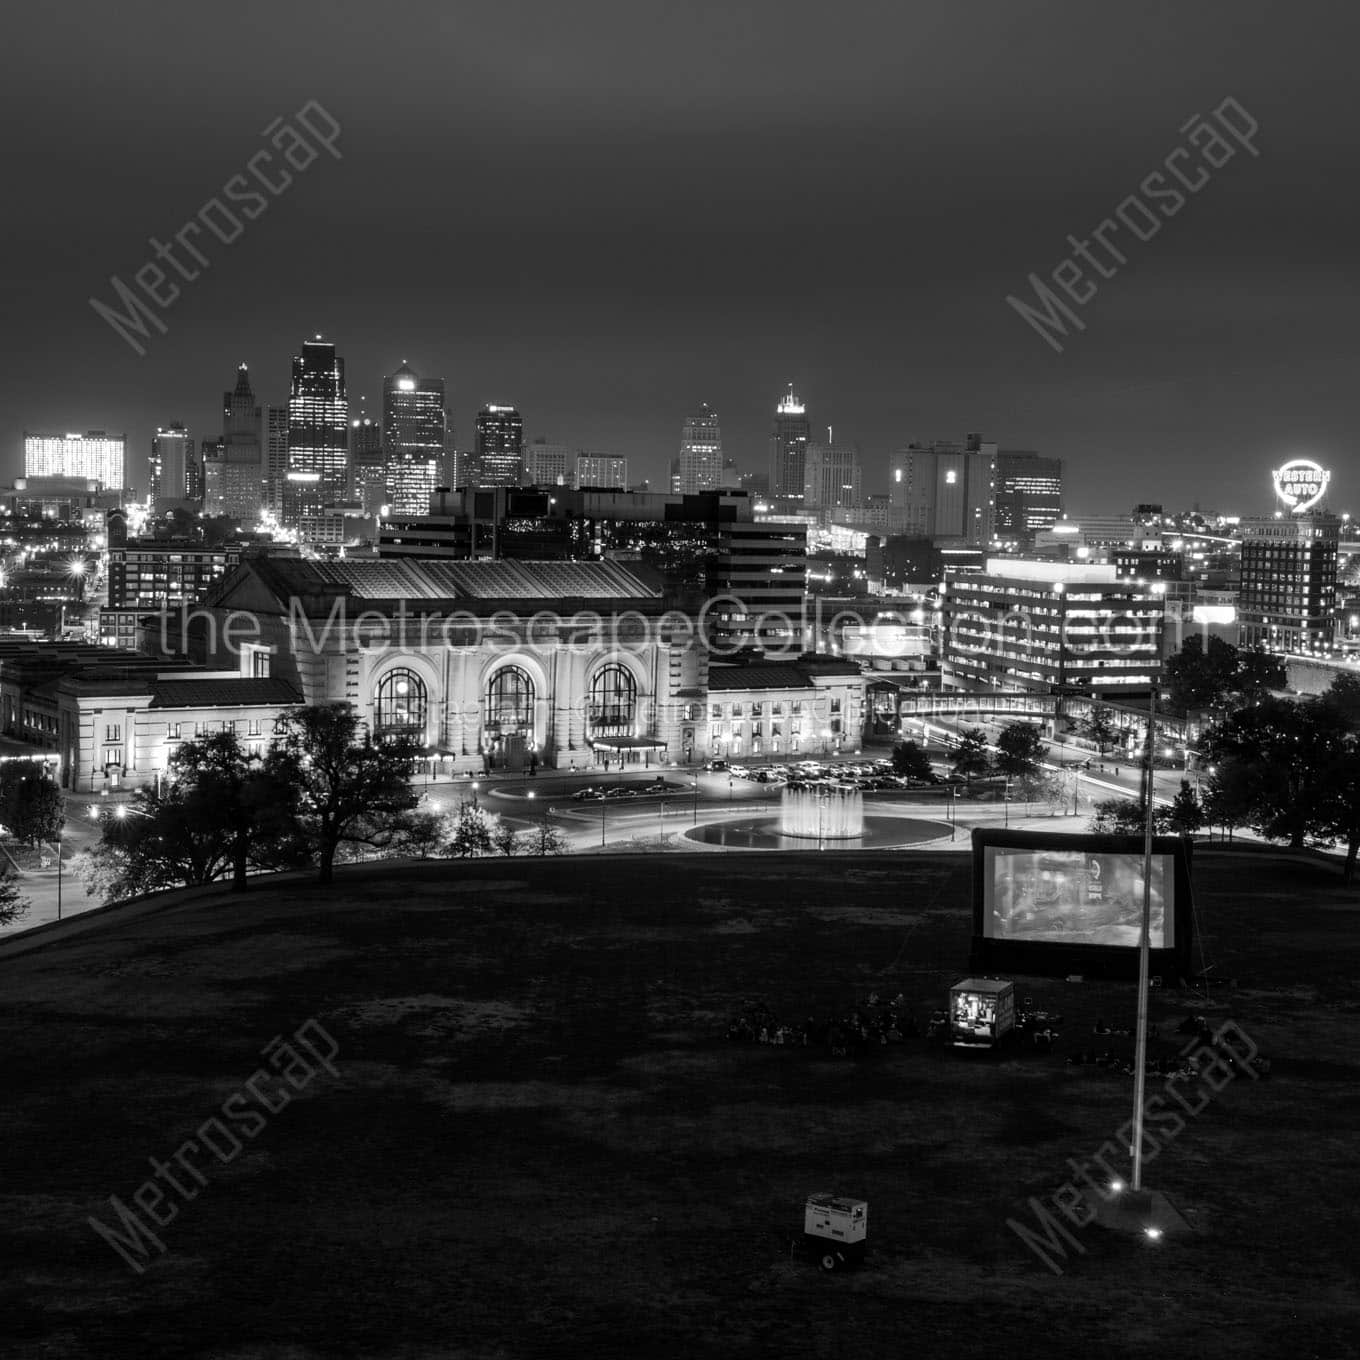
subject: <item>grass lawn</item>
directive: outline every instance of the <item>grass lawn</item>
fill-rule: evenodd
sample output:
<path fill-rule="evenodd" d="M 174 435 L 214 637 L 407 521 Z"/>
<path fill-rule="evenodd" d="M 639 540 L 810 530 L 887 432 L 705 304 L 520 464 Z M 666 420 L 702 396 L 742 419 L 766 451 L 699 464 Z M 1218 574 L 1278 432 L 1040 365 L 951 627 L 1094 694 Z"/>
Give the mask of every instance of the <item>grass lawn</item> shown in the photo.
<path fill-rule="evenodd" d="M 721 1036 L 742 1002 L 760 999 L 790 1019 L 846 1012 L 873 990 L 904 990 L 921 1022 L 967 970 L 970 862 L 965 855 L 712 855 L 452 862 L 354 871 L 328 891 L 306 886 L 203 899 L 120 924 L 116 913 L 84 936 L 0 964 L 1 1143 L 5 1157 L 0 1235 L 0 1354 L 7 1360 L 89 1357 L 419 1360 L 530 1355 L 940 1357 L 1340 1357 L 1360 1353 L 1356 1226 L 1360 1186 L 1360 903 L 1332 868 L 1256 854 L 1199 853 L 1195 867 L 1200 915 L 1218 973 L 1239 979 L 1224 1009 L 1274 1061 L 1270 1081 L 1232 1080 L 1149 1166 L 1146 1179 L 1191 1213 L 1200 1233 L 1155 1245 L 1083 1228 L 1060 1276 L 1047 1270 L 1008 1226 L 1116 1133 L 1131 1111 L 1132 1079 L 1065 1063 L 1101 1016 L 1132 1026 L 1134 986 L 1020 979 L 1017 991 L 1067 1018 L 1053 1053 L 956 1054 L 913 1039 L 852 1062 L 809 1050 L 729 1043 Z M 263 1065 L 266 1095 L 285 1087 L 260 1050 L 315 1016 L 338 1041 L 337 1077 L 320 1070 L 225 1163 L 200 1148 L 194 1199 L 166 1193 L 176 1212 L 138 1274 L 88 1224 L 91 1214 L 116 1227 L 111 1194 L 124 1201 Z M 871 1256 L 859 1272 L 827 1275 L 787 1249 L 807 1193 L 825 1188 L 869 1200 Z M 1172 1027 L 1198 1000 L 1170 990 L 1153 994 L 1153 1020 Z"/>

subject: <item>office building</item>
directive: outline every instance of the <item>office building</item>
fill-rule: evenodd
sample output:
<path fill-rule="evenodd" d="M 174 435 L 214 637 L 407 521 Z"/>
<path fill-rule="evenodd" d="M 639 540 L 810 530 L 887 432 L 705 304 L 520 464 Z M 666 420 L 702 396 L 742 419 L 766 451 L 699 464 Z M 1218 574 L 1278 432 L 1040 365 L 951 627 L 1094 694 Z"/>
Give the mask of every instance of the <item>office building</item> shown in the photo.
<path fill-rule="evenodd" d="M 1259 646 L 1278 653 L 1304 653 L 1330 650 L 1334 640 L 1338 549 L 1342 522 L 1331 514 L 1287 514 L 1278 516 L 1243 518 L 1238 529 L 1241 535 L 1241 580 L 1238 607 L 1241 646 Z"/>
<path fill-rule="evenodd" d="M 704 402 L 698 413 L 687 418 L 682 428 L 681 446 L 678 458 L 679 489 L 682 494 L 692 494 L 716 489 L 721 485 L 723 464 L 721 430 L 718 415 Z"/>
<path fill-rule="evenodd" d="M 769 493 L 779 499 L 797 501 L 804 497 L 806 485 L 806 459 L 810 436 L 810 424 L 805 405 L 799 400 L 790 384 L 787 394 L 777 405 L 770 443 L 770 464 L 767 487 Z"/>
<path fill-rule="evenodd" d="M 1164 602 L 1156 586 L 1119 578 L 1113 564 L 1096 565 L 1008 557 L 987 559 L 982 572 L 959 574 L 946 581 L 942 597 L 944 632 L 942 675 L 944 686 L 967 690 L 1023 690 L 1045 694 L 1078 693 L 1111 697 L 1146 694 L 1159 681 Z"/>
<path fill-rule="evenodd" d="M 148 504 L 153 514 L 162 515 L 175 506 L 183 507 L 196 499 L 192 493 L 199 480 L 192 469 L 196 458 L 196 451 L 190 434 L 182 423 L 172 421 L 167 428 L 159 428 L 152 441 L 152 450 L 148 463 Z"/>
<path fill-rule="evenodd" d="M 270 405 L 266 407 L 265 474 L 264 502 L 266 510 L 278 520 L 283 519 L 283 504 L 289 465 L 288 441 L 289 437 L 289 408 L 285 405 Z"/>
<path fill-rule="evenodd" d="M 524 481 L 526 486 L 537 487 L 568 486 L 570 472 L 576 455 L 574 451 L 564 444 L 550 442 L 543 438 L 537 438 L 524 449 Z"/>
<path fill-rule="evenodd" d="M 628 458 L 582 451 L 575 458 L 574 486 L 578 489 L 594 488 L 609 489 L 628 489 Z"/>
<path fill-rule="evenodd" d="M 995 538 L 1002 543 L 1013 543 L 1026 548 L 1032 545 L 1037 531 L 1052 527 L 1063 515 L 1063 460 L 1043 457 L 1032 451 L 1000 450 L 997 455 L 995 483 Z"/>
<path fill-rule="evenodd" d="M 109 435 L 102 431 L 91 431 L 85 434 L 73 433 L 58 435 L 24 432 L 25 477 L 58 477 L 98 481 L 106 490 L 121 490 L 127 487 L 125 457 L 126 436 Z"/>
<path fill-rule="evenodd" d="M 481 488 L 514 487 L 522 484 L 524 473 L 522 416 L 514 406 L 489 404 L 479 412 L 476 422 L 476 441 L 474 461 L 469 483 Z"/>
<path fill-rule="evenodd" d="M 806 446 L 803 503 L 805 509 L 828 511 L 834 509 L 859 510 L 863 506 L 862 471 L 858 447 L 850 444 L 810 443 Z"/>
<path fill-rule="evenodd" d="M 348 460 L 349 421 L 343 358 L 338 356 L 334 345 L 318 337 L 302 345 L 302 352 L 293 358 L 288 420 L 288 469 L 285 490 L 285 522 L 296 524 L 302 517 L 318 513 L 324 507 L 344 500 L 349 489 Z"/>
<path fill-rule="evenodd" d="M 205 453 L 203 464 L 203 502 L 205 515 L 224 515 L 248 525 L 257 520 L 264 503 L 265 481 L 262 411 L 256 400 L 246 364 L 240 364 L 234 389 L 223 394 L 223 433 L 214 450 Z"/>
<path fill-rule="evenodd" d="M 899 512 L 901 531 L 907 535 L 938 539 L 960 539 L 969 544 L 986 545 L 994 536 L 997 444 L 982 441 L 980 435 L 970 433 L 962 443 L 939 441 L 928 444 L 911 443 L 892 459 L 889 492 L 892 507 Z"/>
<path fill-rule="evenodd" d="M 381 425 L 361 411 L 360 415 L 351 419 L 349 451 L 350 477 L 350 499 L 358 504 L 366 515 L 376 516 L 388 502 L 387 465 Z"/>
<path fill-rule="evenodd" d="M 387 463 L 387 492 L 392 514 L 427 514 L 446 447 L 447 427 L 444 380 L 420 377 L 405 363 L 394 373 L 384 379 L 382 434 Z"/>

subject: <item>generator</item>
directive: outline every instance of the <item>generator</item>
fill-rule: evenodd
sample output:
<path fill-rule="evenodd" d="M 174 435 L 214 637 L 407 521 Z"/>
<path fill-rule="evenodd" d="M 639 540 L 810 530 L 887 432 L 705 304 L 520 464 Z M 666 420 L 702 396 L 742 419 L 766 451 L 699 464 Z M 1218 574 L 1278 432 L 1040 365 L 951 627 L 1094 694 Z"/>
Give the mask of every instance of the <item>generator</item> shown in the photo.
<path fill-rule="evenodd" d="M 805 1246 L 816 1258 L 821 1269 L 830 1272 L 862 1261 L 867 1248 L 867 1202 L 826 1193 L 810 1194 L 806 1201 L 803 1240 Z"/>
<path fill-rule="evenodd" d="M 989 978 L 968 978 L 954 985 L 949 994 L 949 1033 L 952 1044 L 957 1047 L 992 1048 L 1015 1028 L 1015 1008 L 1014 983 L 1008 980 Z"/>

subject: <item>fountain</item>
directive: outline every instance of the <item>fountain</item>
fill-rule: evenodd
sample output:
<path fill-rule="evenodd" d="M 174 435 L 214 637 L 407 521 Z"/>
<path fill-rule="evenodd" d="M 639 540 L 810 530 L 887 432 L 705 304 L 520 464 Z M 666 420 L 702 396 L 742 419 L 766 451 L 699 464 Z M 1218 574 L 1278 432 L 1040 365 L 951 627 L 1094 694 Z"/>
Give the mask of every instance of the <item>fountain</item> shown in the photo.
<path fill-rule="evenodd" d="M 782 794 L 779 825 L 779 833 L 786 836 L 818 840 L 839 840 L 859 838 L 864 834 L 863 796 L 860 790 L 832 785 L 803 788 L 785 788 Z"/>

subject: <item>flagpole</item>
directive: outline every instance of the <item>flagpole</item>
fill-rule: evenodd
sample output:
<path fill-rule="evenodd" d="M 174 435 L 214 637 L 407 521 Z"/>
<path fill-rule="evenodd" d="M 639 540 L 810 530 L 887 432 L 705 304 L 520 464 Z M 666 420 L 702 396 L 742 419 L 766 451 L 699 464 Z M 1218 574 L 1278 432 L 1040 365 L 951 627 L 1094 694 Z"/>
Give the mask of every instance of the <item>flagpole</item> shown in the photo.
<path fill-rule="evenodd" d="M 1136 1192 L 1142 1189 L 1143 1116 L 1147 1046 L 1151 888 L 1154 810 L 1153 783 L 1153 753 L 1155 748 L 1156 684 L 1154 678 L 1149 701 L 1147 752 L 1147 774 L 1143 866 L 1143 899 L 1140 941 L 1137 1022 L 1134 1063 L 1135 1067 L 1132 1164 L 1132 1189 Z"/>

